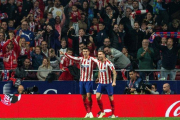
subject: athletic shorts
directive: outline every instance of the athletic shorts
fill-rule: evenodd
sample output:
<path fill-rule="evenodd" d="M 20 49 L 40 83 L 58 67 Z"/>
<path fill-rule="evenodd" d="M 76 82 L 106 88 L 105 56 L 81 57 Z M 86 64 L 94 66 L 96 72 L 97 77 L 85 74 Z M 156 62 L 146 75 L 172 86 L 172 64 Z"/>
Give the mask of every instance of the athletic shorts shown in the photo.
<path fill-rule="evenodd" d="M 83 82 L 85 81 L 80 81 L 79 84 L 80 90 L 80 94 L 83 94 L 81 95 L 89 93 L 93 93 L 93 81 L 89 81 Z"/>
<path fill-rule="evenodd" d="M 97 87 L 97 89 L 96 93 L 101 93 L 101 94 L 106 90 L 109 96 L 112 96 L 113 94 L 113 90 L 112 83 L 108 84 L 103 84 L 99 83 Z"/>

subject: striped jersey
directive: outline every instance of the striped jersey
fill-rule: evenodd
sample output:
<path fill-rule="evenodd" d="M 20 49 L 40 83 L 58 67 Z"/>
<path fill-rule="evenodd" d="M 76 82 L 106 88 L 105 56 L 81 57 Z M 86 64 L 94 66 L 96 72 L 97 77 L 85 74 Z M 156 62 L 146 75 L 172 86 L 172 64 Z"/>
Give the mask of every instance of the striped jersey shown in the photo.
<path fill-rule="evenodd" d="M 97 63 L 99 70 L 100 75 L 99 78 L 99 83 L 103 84 L 107 84 L 112 83 L 111 71 L 115 70 L 115 68 L 111 61 L 110 62 L 107 58 L 106 61 L 103 62 L 98 60 L 96 63 Z"/>
<path fill-rule="evenodd" d="M 67 69 L 68 66 L 74 65 L 74 61 L 72 60 L 67 58 L 67 57 L 64 56 L 61 58 L 60 69 L 65 68 L 63 69 Z"/>
<path fill-rule="evenodd" d="M 69 55 L 66 53 L 65 52 L 65 56 L 69 58 L 70 59 L 75 60 L 73 61 L 79 62 L 80 66 L 80 81 L 93 81 L 93 70 L 94 62 L 96 59 L 97 58 L 91 57 L 89 55 L 88 59 L 86 59 L 83 57 L 76 57 Z"/>

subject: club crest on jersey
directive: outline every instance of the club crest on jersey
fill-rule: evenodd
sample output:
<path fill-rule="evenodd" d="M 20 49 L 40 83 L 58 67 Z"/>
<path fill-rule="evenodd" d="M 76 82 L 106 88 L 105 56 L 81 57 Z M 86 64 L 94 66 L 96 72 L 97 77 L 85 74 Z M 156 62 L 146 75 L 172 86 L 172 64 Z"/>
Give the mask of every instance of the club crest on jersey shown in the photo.
<path fill-rule="evenodd" d="M 81 68 L 88 68 L 90 66 L 88 65 L 81 65 Z"/>

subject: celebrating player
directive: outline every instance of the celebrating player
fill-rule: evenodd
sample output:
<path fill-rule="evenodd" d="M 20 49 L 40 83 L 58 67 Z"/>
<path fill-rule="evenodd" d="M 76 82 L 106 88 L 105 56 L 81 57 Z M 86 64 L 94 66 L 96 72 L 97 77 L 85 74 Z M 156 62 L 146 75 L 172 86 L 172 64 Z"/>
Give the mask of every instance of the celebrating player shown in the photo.
<path fill-rule="evenodd" d="M 80 83 L 79 81 L 80 89 L 80 93 L 82 96 L 85 108 L 86 108 L 87 113 L 85 117 L 86 118 L 93 118 L 93 115 L 91 111 L 92 107 L 92 100 L 91 95 L 93 91 L 93 72 L 94 60 L 95 58 L 89 56 L 90 51 L 89 50 L 88 48 L 83 48 L 83 57 L 74 57 L 70 55 L 69 55 L 66 53 L 61 52 L 59 53 L 63 54 L 70 59 L 74 60 L 75 61 L 79 62 L 80 66 Z M 85 99 L 87 98 L 88 100 Z"/>
<path fill-rule="evenodd" d="M 112 114 L 111 118 L 115 118 L 114 111 L 114 104 L 113 91 L 113 87 L 116 86 L 116 72 L 114 66 L 105 56 L 105 55 L 104 51 L 98 51 L 98 59 L 100 59 L 96 62 L 98 66 L 99 70 L 98 79 L 97 77 L 96 83 L 98 83 L 97 91 L 96 96 L 96 100 L 97 98 L 98 105 L 101 111 L 101 113 L 98 118 L 102 118 L 105 115 L 103 107 L 103 104 L 101 100 L 102 93 L 105 89 L 106 90 L 109 96 L 109 99 L 111 104 Z M 113 81 L 112 83 L 111 70 L 113 73 Z"/>

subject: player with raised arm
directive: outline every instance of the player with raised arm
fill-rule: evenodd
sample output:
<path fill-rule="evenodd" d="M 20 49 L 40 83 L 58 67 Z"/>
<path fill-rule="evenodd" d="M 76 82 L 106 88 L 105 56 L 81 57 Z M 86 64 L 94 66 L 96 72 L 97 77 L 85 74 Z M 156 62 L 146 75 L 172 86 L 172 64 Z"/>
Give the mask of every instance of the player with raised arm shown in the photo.
<path fill-rule="evenodd" d="M 90 57 L 89 54 L 90 52 L 88 48 L 83 48 L 83 57 L 76 57 L 66 54 L 68 53 L 63 53 L 61 50 L 60 53 L 65 55 L 68 58 L 73 60 L 77 62 L 79 62 L 80 66 L 80 80 L 79 84 L 80 88 L 80 93 L 82 96 L 85 108 L 86 108 L 87 113 L 85 117 L 86 118 L 93 118 L 93 115 L 91 111 L 92 109 L 92 100 L 91 95 L 93 91 L 93 70 L 94 62 L 95 58 L 94 57 Z"/>
<path fill-rule="evenodd" d="M 103 102 L 102 104 L 101 98 L 103 91 L 106 90 L 108 94 L 109 98 L 111 104 L 112 114 L 111 118 L 115 118 L 114 111 L 114 104 L 113 91 L 113 87 L 116 86 L 116 75 L 117 77 L 116 72 L 114 66 L 105 56 L 105 55 L 104 51 L 98 51 L 98 59 L 100 59 L 96 62 L 98 66 L 99 70 L 98 78 L 96 79 L 96 83 L 98 83 L 97 91 L 96 93 L 96 97 L 98 104 L 99 107 L 101 111 L 101 113 L 98 118 L 102 118 L 105 114 L 103 107 Z M 113 72 L 113 80 L 112 82 L 111 71 Z"/>

